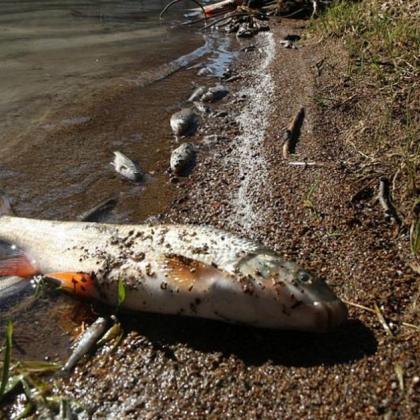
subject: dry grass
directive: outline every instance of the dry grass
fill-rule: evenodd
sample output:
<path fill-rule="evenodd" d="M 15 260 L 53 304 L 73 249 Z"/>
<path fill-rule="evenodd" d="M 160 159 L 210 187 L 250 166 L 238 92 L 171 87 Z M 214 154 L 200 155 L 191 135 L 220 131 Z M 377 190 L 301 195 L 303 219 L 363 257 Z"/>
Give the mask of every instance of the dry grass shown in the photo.
<path fill-rule="evenodd" d="M 348 136 L 354 143 L 361 155 L 366 157 L 366 165 L 371 171 L 387 175 L 392 182 L 392 195 L 404 223 L 405 230 L 412 235 L 410 243 L 411 252 L 416 255 L 420 250 L 419 232 L 420 214 L 420 71 L 420 1 L 388 0 L 341 1 L 332 2 L 324 11 L 318 19 L 314 20 L 311 26 L 312 33 L 323 38 L 340 38 L 347 48 L 350 58 L 348 69 L 349 89 L 352 95 L 363 109 L 359 121 L 354 126 Z"/>

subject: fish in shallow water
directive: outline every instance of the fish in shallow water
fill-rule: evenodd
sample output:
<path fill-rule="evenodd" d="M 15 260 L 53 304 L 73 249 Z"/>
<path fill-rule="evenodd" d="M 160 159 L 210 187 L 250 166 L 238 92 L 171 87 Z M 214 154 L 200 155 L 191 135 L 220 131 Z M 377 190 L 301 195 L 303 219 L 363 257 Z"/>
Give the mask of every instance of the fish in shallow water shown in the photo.
<path fill-rule="evenodd" d="M 34 275 L 41 274 L 76 296 L 101 300 L 110 305 L 117 305 L 119 280 L 123 279 L 126 296 L 121 307 L 133 310 L 201 317 L 265 328 L 326 332 L 343 323 L 347 317 L 347 309 L 323 281 L 294 262 L 286 261 L 279 255 L 261 244 L 212 227 L 180 225 L 111 225 L 95 223 L 49 221 L 20 218 L 13 216 L 8 198 L 3 195 L 0 200 L 0 239 L 19 248 L 22 254 L 0 261 L 0 275 L 15 275 L 29 278 Z"/>
<path fill-rule="evenodd" d="M 173 131 L 176 136 L 192 135 L 196 130 L 198 126 L 198 119 L 197 115 L 194 110 L 195 109 L 189 108 L 185 108 L 177 112 L 172 115 L 170 121 L 170 125 Z"/>
<path fill-rule="evenodd" d="M 114 152 L 115 157 L 113 162 L 111 162 L 111 165 L 114 166 L 115 170 L 124 177 L 132 181 L 140 181 L 145 175 L 137 163 L 134 162 L 122 153 L 117 151 Z"/>

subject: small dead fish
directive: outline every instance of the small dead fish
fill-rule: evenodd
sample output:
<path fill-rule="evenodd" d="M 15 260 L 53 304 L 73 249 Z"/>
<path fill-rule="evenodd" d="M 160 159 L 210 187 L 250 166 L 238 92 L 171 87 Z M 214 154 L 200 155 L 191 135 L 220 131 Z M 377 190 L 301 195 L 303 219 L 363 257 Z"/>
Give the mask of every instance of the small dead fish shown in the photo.
<path fill-rule="evenodd" d="M 201 86 L 194 90 L 194 91 L 191 95 L 188 100 L 189 102 L 193 102 L 200 101 L 203 95 L 207 92 L 207 88 L 203 86 Z"/>
<path fill-rule="evenodd" d="M 191 143 L 184 143 L 172 152 L 170 162 L 170 166 L 172 170 L 175 174 L 179 174 L 183 172 L 195 162 L 196 156 L 195 146 Z"/>
<path fill-rule="evenodd" d="M 118 202 L 117 199 L 111 198 L 103 201 L 98 204 L 91 209 L 81 214 L 77 218 L 77 220 L 87 222 L 97 222 L 101 220 L 105 214 L 111 212 Z"/>
<path fill-rule="evenodd" d="M 282 40 L 281 39 L 280 44 L 284 46 L 284 48 L 289 49 L 297 49 L 299 48 L 295 45 L 294 41 L 290 40 Z"/>
<path fill-rule="evenodd" d="M 170 121 L 170 125 L 175 135 L 178 136 L 190 135 L 194 133 L 197 128 L 198 124 L 198 118 L 196 114 L 192 108 L 185 108 L 177 112 L 172 115 Z"/>
<path fill-rule="evenodd" d="M 78 343 L 70 357 L 65 364 L 61 370 L 61 372 L 70 372 L 79 360 L 85 355 L 90 352 L 100 338 L 103 336 L 107 329 L 109 322 L 109 318 L 104 318 L 100 317 L 84 332 L 82 337 Z"/>
<path fill-rule="evenodd" d="M 194 106 L 197 111 L 203 114 L 208 114 L 212 112 L 212 109 L 210 105 L 202 103 L 203 102 L 194 102 Z"/>
<path fill-rule="evenodd" d="M 124 177 L 132 181 L 140 181 L 143 177 L 145 175 L 137 163 L 134 162 L 122 153 L 117 151 L 114 152 L 115 157 L 113 162 L 111 162 L 111 165 L 114 166 L 115 170 Z"/>
<path fill-rule="evenodd" d="M 212 75 L 214 73 L 212 69 L 208 67 L 202 67 L 197 73 L 198 76 L 205 76 Z"/>
<path fill-rule="evenodd" d="M 202 102 L 214 102 L 218 101 L 222 99 L 229 93 L 228 89 L 221 85 L 217 85 L 207 90 L 209 91 L 207 91 L 202 97 Z"/>

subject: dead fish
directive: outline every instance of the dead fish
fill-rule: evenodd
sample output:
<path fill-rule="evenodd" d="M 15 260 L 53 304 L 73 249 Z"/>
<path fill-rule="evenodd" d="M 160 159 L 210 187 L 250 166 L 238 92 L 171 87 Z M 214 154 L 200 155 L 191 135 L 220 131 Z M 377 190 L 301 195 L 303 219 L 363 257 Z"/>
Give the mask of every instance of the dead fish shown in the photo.
<path fill-rule="evenodd" d="M 114 152 L 115 157 L 113 162 L 111 162 L 111 165 L 114 166 L 115 170 L 124 177 L 132 181 L 140 181 L 145 175 L 137 163 L 134 162 L 125 155 L 118 151 Z"/>
<path fill-rule="evenodd" d="M 207 90 L 208 91 L 202 96 L 201 101 L 204 102 L 214 102 L 218 101 L 222 99 L 229 93 L 228 89 L 221 85 L 217 85 Z"/>
<path fill-rule="evenodd" d="M 213 70 L 209 67 L 202 67 L 197 73 L 198 76 L 208 76 L 214 74 Z"/>
<path fill-rule="evenodd" d="M 193 102 L 200 101 L 202 96 L 207 92 L 207 88 L 203 86 L 201 86 L 194 90 L 194 91 L 191 95 L 188 100 L 189 102 Z"/>
<path fill-rule="evenodd" d="M 20 277 L 13 276 L 7 277 L 0 278 L 0 307 L 1 307 L 10 300 L 21 294 L 23 292 L 31 288 L 31 284 L 26 281 Z"/>
<path fill-rule="evenodd" d="M 171 155 L 170 162 L 170 166 L 172 170 L 175 174 L 180 174 L 194 164 L 196 157 L 196 153 L 195 148 L 193 143 L 184 143 L 173 151 Z"/>
<path fill-rule="evenodd" d="M 109 324 L 109 318 L 100 317 L 84 332 L 80 340 L 69 358 L 65 364 L 61 369 L 61 372 L 70 372 L 79 360 L 89 352 L 90 352 L 97 342 L 105 333 Z"/>
<path fill-rule="evenodd" d="M 208 114 L 212 112 L 212 109 L 210 105 L 202 103 L 203 102 L 194 102 L 194 108 L 199 112 L 203 114 Z"/>
<path fill-rule="evenodd" d="M 185 108 L 180 111 L 175 113 L 171 116 L 170 123 L 171 127 L 173 131 L 176 136 L 192 135 L 197 128 L 198 124 L 198 118 L 196 114 L 192 108 Z"/>
<path fill-rule="evenodd" d="M 294 41 L 290 40 L 282 40 L 281 39 L 280 44 L 284 46 L 284 48 L 289 49 L 295 49 L 299 48 L 295 45 Z"/>
<path fill-rule="evenodd" d="M 227 322 L 244 324 L 256 327 L 323 332 L 329 331 L 344 322 L 347 317 L 347 307 L 320 278 L 293 262 L 288 261 L 269 248 L 261 244 L 209 226 L 179 225 L 115 225 L 95 223 L 51 221 L 21 218 L 13 216 L 9 199 L 3 195 L 0 199 L 0 239 L 21 249 L 22 253 L 17 259 L 0 261 L 0 275 L 17 275 L 28 278 L 40 274 L 61 286 L 62 290 L 79 297 L 89 299 L 98 299 L 110 305 L 117 306 L 120 278 L 124 283 L 126 293 L 121 308 L 134 310 L 208 318 Z"/>
<path fill-rule="evenodd" d="M 117 199 L 111 198 L 103 201 L 98 204 L 91 209 L 81 214 L 77 218 L 77 220 L 87 222 L 97 222 L 101 220 L 104 216 L 106 214 L 112 211 L 117 204 L 118 203 Z"/>

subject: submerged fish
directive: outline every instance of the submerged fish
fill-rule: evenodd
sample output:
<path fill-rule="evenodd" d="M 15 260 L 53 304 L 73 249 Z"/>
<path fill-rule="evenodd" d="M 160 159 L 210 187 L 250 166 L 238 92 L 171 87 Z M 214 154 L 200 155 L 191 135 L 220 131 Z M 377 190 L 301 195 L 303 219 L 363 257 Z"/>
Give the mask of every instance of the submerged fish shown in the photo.
<path fill-rule="evenodd" d="M 175 174 L 180 174 L 194 164 L 196 157 L 196 153 L 195 148 L 193 143 L 184 143 L 173 151 L 171 155 L 170 162 L 170 166 L 172 170 Z"/>
<path fill-rule="evenodd" d="M 140 181 L 145 175 L 137 163 L 134 162 L 122 153 L 118 151 L 114 152 L 115 157 L 113 162 L 111 162 L 111 165 L 114 166 L 115 170 L 123 176 L 128 179 L 134 181 Z"/>
<path fill-rule="evenodd" d="M 238 237 L 230 233 L 210 227 L 201 226 L 169 225 L 148 226 L 142 225 L 111 225 L 95 223 L 50 221 L 19 218 L 12 215 L 9 199 L 3 195 L 0 199 L 0 239 L 21 249 L 23 254 L 11 260 L 0 261 L 0 275 L 18 275 L 26 278 L 40 273 L 66 290 L 80 297 L 102 300 L 110 305 L 117 305 L 120 278 L 125 284 L 125 299 L 120 307 L 132 310 L 202 317 L 265 328 L 290 329 L 319 332 L 329 331 L 347 319 L 347 309 L 323 281 L 293 262 L 287 261 L 270 249 L 256 242 Z"/>
<path fill-rule="evenodd" d="M 194 133 L 197 128 L 198 124 L 198 118 L 196 114 L 192 108 L 185 108 L 180 111 L 173 114 L 170 120 L 170 125 L 175 135 L 178 136 L 190 135 Z"/>

